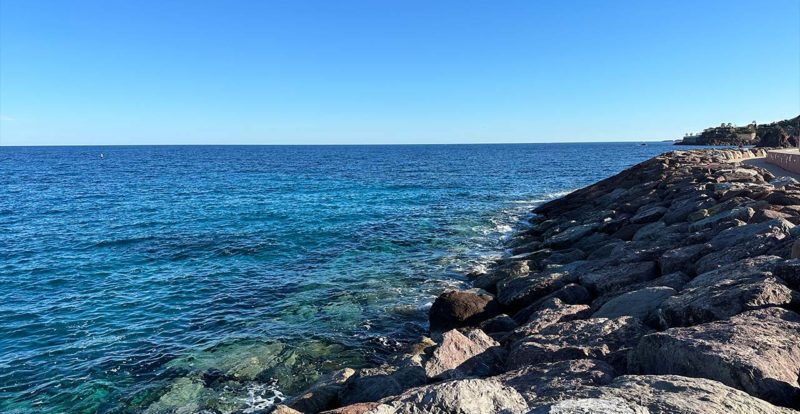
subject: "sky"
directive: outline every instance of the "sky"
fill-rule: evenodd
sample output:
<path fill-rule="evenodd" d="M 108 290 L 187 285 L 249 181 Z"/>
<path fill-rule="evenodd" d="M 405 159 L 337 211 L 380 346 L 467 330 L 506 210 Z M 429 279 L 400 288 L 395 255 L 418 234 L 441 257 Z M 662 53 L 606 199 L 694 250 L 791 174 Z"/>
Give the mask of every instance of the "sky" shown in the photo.
<path fill-rule="evenodd" d="M 434 1 L 398 0 L 244 1 L 0 0 L 0 145 L 249 144 L 362 144 L 628 141 L 673 139 L 721 123 L 771 122 L 800 114 L 800 0 L 709 1 L 560 1 Z"/>

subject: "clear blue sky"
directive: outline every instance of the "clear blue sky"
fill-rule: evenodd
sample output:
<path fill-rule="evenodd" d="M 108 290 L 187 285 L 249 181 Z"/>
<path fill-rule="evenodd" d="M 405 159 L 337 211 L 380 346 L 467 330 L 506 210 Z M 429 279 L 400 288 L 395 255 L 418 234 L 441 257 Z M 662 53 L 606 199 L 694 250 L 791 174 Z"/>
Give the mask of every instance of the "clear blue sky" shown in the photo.
<path fill-rule="evenodd" d="M 83 144 L 273 144 L 535 142 L 673 139 L 689 131 L 725 122 L 773 121 L 800 114 L 800 1 L 431 1 L 241 1 L 0 0 L 0 145 Z"/>

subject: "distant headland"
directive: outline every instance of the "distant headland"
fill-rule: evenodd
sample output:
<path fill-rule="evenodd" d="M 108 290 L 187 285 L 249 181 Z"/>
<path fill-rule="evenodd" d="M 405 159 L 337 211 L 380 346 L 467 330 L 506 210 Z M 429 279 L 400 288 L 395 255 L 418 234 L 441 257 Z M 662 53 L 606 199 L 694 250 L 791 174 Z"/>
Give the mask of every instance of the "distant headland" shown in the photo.
<path fill-rule="evenodd" d="M 794 118 L 760 125 L 754 121 L 746 126 L 736 126 L 730 123 L 724 123 L 719 126 L 708 128 L 697 134 L 688 134 L 674 144 L 679 145 L 719 145 L 773 147 L 797 147 L 800 135 L 800 115 Z"/>

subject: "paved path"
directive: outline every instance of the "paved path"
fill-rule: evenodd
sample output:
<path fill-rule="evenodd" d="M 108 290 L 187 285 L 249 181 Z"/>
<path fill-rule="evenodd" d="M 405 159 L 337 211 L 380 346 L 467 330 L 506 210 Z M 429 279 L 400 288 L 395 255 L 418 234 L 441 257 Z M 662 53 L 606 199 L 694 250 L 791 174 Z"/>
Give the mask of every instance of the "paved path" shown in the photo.
<path fill-rule="evenodd" d="M 776 165 L 772 164 L 766 162 L 766 158 L 750 158 L 752 159 L 743 160 L 742 163 L 743 164 L 755 166 L 763 168 L 767 170 L 771 173 L 776 176 L 786 176 L 794 178 L 800 181 L 800 175 L 786 170 Z"/>

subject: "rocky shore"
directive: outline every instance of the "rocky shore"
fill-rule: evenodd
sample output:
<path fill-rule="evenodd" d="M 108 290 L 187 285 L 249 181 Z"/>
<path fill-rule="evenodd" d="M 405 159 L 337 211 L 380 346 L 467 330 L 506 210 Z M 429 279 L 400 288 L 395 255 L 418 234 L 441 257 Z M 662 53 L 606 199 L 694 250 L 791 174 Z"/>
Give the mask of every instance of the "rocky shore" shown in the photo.
<path fill-rule="evenodd" d="M 332 372 L 302 394 L 287 400 L 274 413 L 384 414 L 405 413 L 791 413 L 800 408 L 800 225 L 800 184 L 738 161 L 764 155 L 764 149 L 718 150 L 677 151 L 650 159 L 621 173 L 536 208 L 530 228 L 517 234 L 508 244 L 509 254 L 484 274 L 472 274 L 473 290 L 447 292 L 438 297 L 430 310 L 430 335 L 382 367 Z"/>

